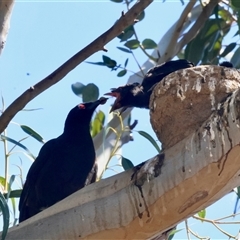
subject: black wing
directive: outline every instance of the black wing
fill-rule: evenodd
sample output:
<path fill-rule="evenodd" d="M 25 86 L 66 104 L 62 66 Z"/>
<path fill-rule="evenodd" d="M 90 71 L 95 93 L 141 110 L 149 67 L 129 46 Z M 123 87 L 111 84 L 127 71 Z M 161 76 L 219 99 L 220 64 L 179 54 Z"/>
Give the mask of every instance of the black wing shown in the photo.
<path fill-rule="evenodd" d="M 41 170 L 45 165 L 48 162 L 49 156 L 54 148 L 56 144 L 56 139 L 53 139 L 44 144 L 40 151 L 38 156 L 35 160 L 31 166 L 27 175 L 27 178 L 25 183 L 20 197 L 19 206 L 20 215 L 19 216 L 19 222 L 23 221 L 28 218 L 36 214 L 41 211 L 41 207 L 38 201 L 37 200 L 36 194 L 35 185 L 40 174 L 41 174 Z"/>

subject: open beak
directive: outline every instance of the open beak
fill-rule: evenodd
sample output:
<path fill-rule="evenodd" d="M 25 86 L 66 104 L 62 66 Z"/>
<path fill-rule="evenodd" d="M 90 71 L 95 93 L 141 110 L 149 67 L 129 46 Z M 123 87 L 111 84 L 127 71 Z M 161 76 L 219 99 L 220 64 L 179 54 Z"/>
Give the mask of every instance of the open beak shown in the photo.
<path fill-rule="evenodd" d="M 110 96 L 118 98 L 120 94 L 117 92 L 110 92 L 108 93 L 103 94 L 109 96 Z"/>

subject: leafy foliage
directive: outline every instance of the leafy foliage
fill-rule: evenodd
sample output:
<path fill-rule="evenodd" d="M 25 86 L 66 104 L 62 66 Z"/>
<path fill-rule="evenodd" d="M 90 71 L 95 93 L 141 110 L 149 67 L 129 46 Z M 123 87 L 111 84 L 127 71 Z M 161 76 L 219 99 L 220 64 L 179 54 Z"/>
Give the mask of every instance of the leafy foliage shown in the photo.
<path fill-rule="evenodd" d="M 0 209 L 2 213 L 3 219 L 3 229 L 1 235 L 1 239 L 4 240 L 6 237 L 8 231 L 10 218 L 9 210 L 7 202 L 5 198 L 1 192 L 0 193 Z"/>
<path fill-rule="evenodd" d="M 139 134 L 144 137 L 148 140 L 149 140 L 149 141 L 155 148 L 158 152 L 159 154 L 161 151 L 159 147 L 156 142 L 151 135 L 144 131 L 138 131 Z"/>
<path fill-rule="evenodd" d="M 126 170 L 130 169 L 134 167 L 133 163 L 128 159 L 122 156 L 121 162 L 122 166 L 124 169 L 125 170 Z"/>
<path fill-rule="evenodd" d="M 86 85 L 83 84 L 79 82 L 77 82 L 71 85 L 71 87 L 73 92 L 78 96 L 82 98 L 83 102 L 87 102 L 96 101 L 99 97 L 99 89 L 94 83 L 90 83 Z"/>

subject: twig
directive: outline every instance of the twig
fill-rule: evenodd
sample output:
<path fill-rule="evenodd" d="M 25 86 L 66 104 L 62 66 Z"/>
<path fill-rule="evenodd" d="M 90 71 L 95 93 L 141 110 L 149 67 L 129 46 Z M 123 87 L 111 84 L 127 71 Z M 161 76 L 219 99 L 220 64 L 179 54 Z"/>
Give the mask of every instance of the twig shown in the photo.
<path fill-rule="evenodd" d="M 190 237 L 190 230 L 189 232 L 190 228 L 189 230 L 187 219 L 186 218 L 185 223 L 187 234 L 188 240 L 192 239 Z"/>
<path fill-rule="evenodd" d="M 240 215 L 240 213 L 235 213 L 237 214 L 232 214 L 228 216 L 227 216 L 217 219 L 214 220 L 215 222 L 223 220 L 227 218 L 236 217 L 234 216 Z"/>
<path fill-rule="evenodd" d="M 142 11 L 154 1 L 152 0 L 139 0 L 125 15 L 123 14 L 117 22 L 108 30 L 104 33 L 83 49 L 77 53 L 52 73 L 41 81 L 32 87 L 27 90 L 12 103 L 3 113 L 0 117 L 0 133 L 6 128 L 12 118 L 22 109 L 34 98 L 47 89 L 58 82 L 68 74 L 72 70 L 82 62 L 94 53 L 98 51 L 103 50 L 105 45 L 110 41 L 117 36 L 129 25 L 134 23 L 134 20 L 138 15 Z"/>
<path fill-rule="evenodd" d="M 194 232 L 189 228 L 189 232 L 194 236 L 199 239 L 209 239 L 211 238 L 203 237 L 200 236 Z"/>
<path fill-rule="evenodd" d="M 221 232 L 230 238 L 233 238 L 234 240 L 234 236 L 228 233 L 219 227 L 217 224 L 222 223 L 220 222 L 218 223 L 213 220 L 211 220 L 204 218 L 198 217 L 194 215 L 192 217 L 195 219 L 210 223 L 211 223 Z"/>

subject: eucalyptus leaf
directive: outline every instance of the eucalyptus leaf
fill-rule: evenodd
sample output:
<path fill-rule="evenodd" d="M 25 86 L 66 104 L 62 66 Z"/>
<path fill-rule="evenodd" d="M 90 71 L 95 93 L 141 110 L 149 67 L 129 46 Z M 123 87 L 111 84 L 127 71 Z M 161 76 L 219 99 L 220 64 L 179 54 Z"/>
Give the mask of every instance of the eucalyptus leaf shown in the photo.
<path fill-rule="evenodd" d="M 9 137 L 2 135 L 0 135 L 0 136 L 2 140 L 6 140 L 24 149 L 28 154 L 31 158 L 35 159 L 35 157 L 29 150 L 29 149 L 19 142 Z"/>
<path fill-rule="evenodd" d="M 142 42 L 142 47 L 145 49 L 153 49 L 157 48 L 157 44 L 151 39 L 144 39 Z"/>
<path fill-rule="evenodd" d="M 133 163 L 128 159 L 122 156 L 121 162 L 122 166 L 124 169 L 125 170 L 126 170 L 130 169 L 134 167 Z"/>
<path fill-rule="evenodd" d="M 127 72 L 127 70 L 125 69 L 121 70 L 117 75 L 119 77 L 120 77 L 124 76 Z"/>
<path fill-rule="evenodd" d="M 83 89 L 82 96 L 83 102 L 87 102 L 96 101 L 99 97 L 99 89 L 94 83 L 90 83 L 86 85 Z"/>
<path fill-rule="evenodd" d="M 224 57 L 232 51 L 234 51 L 232 50 L 236 47 L 237 43 L 235 42 L 230 43 L 226 48 L 225 48 L 223 52 L 220 56 L 220 57 Z"/>
<path fill-rule="evenodd" d="M 135 40 L 130 40 L 125 43 L 124 45 L 130 49 L 137 49 L 139 47 L 140 43 L 138 40 L 134 39 Z"/>
<path fill-rule="evenodd" d="M 151 135 L 144 131 L 137 131 L 139 134 L 149 140 L 158 152 L 159 154 L 161 151 L 158 145 L 154 139 L 153 139 Z"/>
<path fill-rule="evenodd" d="M 120 3 L 124 1 L 122 0 L 109 0 L 116 3 Z"/>
<path fill-rule="evenodd" d="M 105 65 L 106 66 L 110 68 L 112 68 L 116 67 L 117 63 L 115 60 L 113 60 L 107 56 L 103 55 L 103 57 L 102 55 L 103 61 Z"/>
<path fill-rule="evenodd" d="M 25 125 L 20 125 L 21 129 L 26 133 L 38 141 L 42 143 L 46 143 L 45 142 L 41 135 L 39 134 L 31 128 Z"/>
<path fill-rule="evenodd" d="M 1 239 L 4 240 L 5 240 L 8 230 L 9 226 L 9 223 L 10 217 L 8 205 L 6 201 L 6 200 L 1 192 L 0 193 L 0 209 L 2 213 L 3 221 L 3 229 L 1 233 Z"/>
<path fill-rule="evenodd" d="M 121 47 L 117 47 L 118 49 L 124 52 L 128 53 L 132 53 L 132 51 L 126 48 Z"/>
<path fill-rule="evenodd" d="M 103 129 L 104 124 L 105 120 L 105 116 L 104 112 L 100 110 L 95 116 L 93 121 L 91 123 L 91 136 L 94 137 Z"/>
<path fill-rule="evenodd" d="M 71 88 L 75 95 L 80 96 L 78 97 L 82 97 L 82 93 L 85 86 L 85 85 L 80 82 L 77 82 L 73 84 L 72 83 Z"/>

